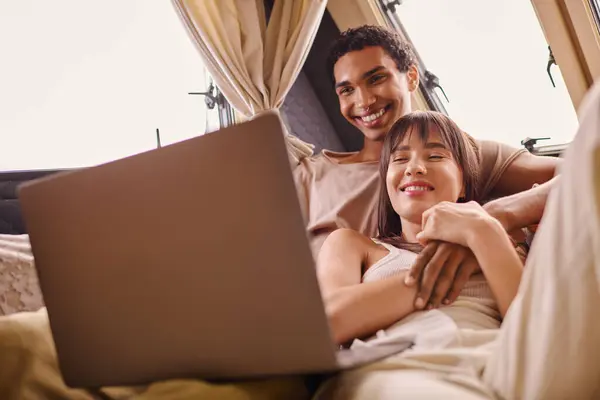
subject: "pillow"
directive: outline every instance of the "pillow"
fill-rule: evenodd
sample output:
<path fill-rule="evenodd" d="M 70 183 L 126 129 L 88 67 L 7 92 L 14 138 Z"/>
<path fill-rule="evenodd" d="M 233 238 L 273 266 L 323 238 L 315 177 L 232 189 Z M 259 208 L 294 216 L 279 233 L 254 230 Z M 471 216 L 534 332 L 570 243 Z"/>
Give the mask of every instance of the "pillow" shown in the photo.
<path fill-rule="evenodd" d="M 23 311 L 34 311 L 38 310 L 44 306 L 42 295 L 36 271 L 29 241 L 28 235 L 0 235 L 0 315 L 7 315 Z"/>

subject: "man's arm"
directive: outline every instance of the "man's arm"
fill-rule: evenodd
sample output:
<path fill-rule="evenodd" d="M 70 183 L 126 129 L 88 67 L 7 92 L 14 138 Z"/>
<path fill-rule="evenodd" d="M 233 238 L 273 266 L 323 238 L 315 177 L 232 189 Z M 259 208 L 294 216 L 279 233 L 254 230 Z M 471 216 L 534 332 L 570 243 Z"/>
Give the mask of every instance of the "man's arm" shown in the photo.
<path fill-rule="evenodd" d="M 540 221 L 543 214 L 547 198 L 551 189 L 558 183 L 559 175 L 550 180 L 534 188 L 508 196 L 494 200 L 484 205 L 484 209 L 492 216 L 499 220 L 502 224 L 506 231 L 510 232 L 531 225 L 536 224 Z"/>
<path fill-rule="evenodd" d="M 492 192 L 492 197 L 500 197 L 486 204 L 484 208 L 491 215 L 498 219 L 508 232 L 539 222 L 543 213 L 548 194 L 559 178 L 554 176 L 557 168 L 563 160 L 561 158 L 537 156 L 527 152 L 520 155 L 506 168 Z M 540 185 L 532 189 L 534 184 Z"/>

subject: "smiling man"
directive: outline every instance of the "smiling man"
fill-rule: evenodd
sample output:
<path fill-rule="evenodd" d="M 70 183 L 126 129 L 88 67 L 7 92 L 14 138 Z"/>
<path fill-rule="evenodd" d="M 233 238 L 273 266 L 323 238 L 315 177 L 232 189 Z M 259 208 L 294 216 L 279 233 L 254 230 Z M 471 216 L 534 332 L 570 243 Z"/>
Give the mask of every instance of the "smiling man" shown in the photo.
<path fill-rule="evenodd" d="M 372 237 L 376 236 L 378 192 L 379 188 L 378 163 L 384 138 L 392 124 L 400 117 L 412 111 L 411 96 L 420 83 L 414 54 L 410 46 L 397 34 L 377 26 L 363 26 L 343 32 L 333 45 L 329 56 L 328 65 L 339 101 L 341 114 L 364 135 L 364 143 L 361 151 L 345 153 L 325 151 L 316 156 L 304 159 L 295 170 L 295 178 L 311 241 L 312 250 L 316 256 L 327 235 L 339 228 L 350 228 Z M 484 204 L 487 211 L 499 220 L 508 232 L 539 222 L 542 215 L 548 192 L 557 178 L 552 179 L 560 159 L 535 156 L 525 150 L 492 141 L 475 141 L 481 159 L 480 184 L 477 189 L 479 202 Z M 417 308 L 434 307 L 452 302 L 458 295 L 471 274 L 479 270 L 472 254 L 460 246 L 437 242 L 428 244 L 419 256 L 409 275 L 408 284 L 421 283 L 415 304 Z M 535 183 L 540 185 L 530 190 Z"/>

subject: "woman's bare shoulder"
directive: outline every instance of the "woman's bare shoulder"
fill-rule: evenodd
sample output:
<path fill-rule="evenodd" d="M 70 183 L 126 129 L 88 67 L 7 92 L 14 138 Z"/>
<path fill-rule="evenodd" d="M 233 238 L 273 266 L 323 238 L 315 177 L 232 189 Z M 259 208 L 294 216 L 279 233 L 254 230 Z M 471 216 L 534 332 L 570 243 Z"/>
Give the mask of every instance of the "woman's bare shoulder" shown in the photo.
<path fill-rule="evenodd" d="M 367 248 L 376 248 L 380 246 L 368 237 L 355 230 L 347 228 L 340 228 L 331 233 L 325 241 L 338 244 L 347 244 L 356 245 Z"/>
<path fill-rule="evenodd" d="M 371 264 L 372 260 L 376 260 L 380 258 L 388 252 L 385 247 L 377 243 L 368 237 L 355 230 L 344 228 L 340 228 L 329 235 L 324 244 L 323 247 L 328 249 L 331 252 L 343 252 L 347 254 L 352 254 L 359 257 L 368 264 Z"/>

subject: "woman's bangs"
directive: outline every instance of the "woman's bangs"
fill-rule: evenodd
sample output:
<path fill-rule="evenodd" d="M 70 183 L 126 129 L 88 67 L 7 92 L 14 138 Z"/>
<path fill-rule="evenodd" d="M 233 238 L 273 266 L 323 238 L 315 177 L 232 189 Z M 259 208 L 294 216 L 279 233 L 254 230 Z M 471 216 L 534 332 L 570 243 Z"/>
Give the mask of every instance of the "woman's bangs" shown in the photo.
<path fill-rule="evenodd" d="M 391 142 L 390 155 L 396 151 L 406 139 L 410 142 L 411 136 L 415 133 L 417 133 L 419 138 L 423 143 L 427 143 L 429 136 L 430 121 L 417 114 L 400 121 L 397 125 L 392 128 L 391 137 Z"/>

